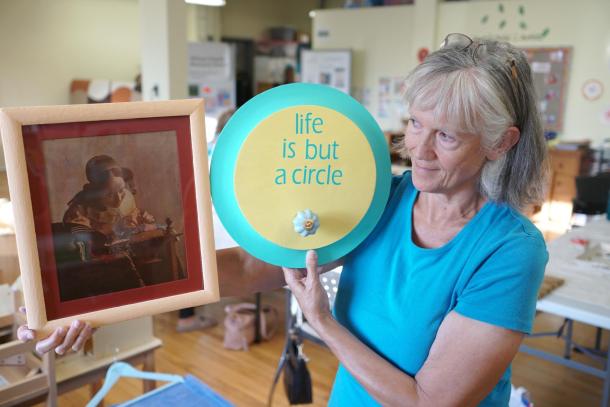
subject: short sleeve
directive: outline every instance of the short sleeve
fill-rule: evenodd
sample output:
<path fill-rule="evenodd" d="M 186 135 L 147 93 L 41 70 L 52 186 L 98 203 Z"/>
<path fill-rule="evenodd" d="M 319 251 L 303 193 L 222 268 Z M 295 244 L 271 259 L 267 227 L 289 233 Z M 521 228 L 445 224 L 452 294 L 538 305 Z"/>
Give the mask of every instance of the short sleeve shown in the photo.
<path fill-rule="evenodd" d="M 548 255 L 544 241 L 541 236 L 524 235 L 508 240 L 494 252 L 487 259 L 473 275 L 458 297 L 455 311 L 464 316 L 508 329 L 527 333 L 531 333 L 536 307 L 537 296 L 543 277 Z"/>

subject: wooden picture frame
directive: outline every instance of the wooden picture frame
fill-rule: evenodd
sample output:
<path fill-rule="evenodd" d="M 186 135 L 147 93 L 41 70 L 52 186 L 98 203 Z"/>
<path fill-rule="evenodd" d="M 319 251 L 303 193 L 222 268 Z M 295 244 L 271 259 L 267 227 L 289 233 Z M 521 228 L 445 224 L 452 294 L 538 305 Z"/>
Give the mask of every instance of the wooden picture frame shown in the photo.
<path fill-rule="evenodd" d="M 87 321 L 96 326 L 217 301 L 219 297 L 204 123 L 204 105 L 201 99 L 39 107 L 0 108 L 0 126 L 15 220 L 16 239 L 29 327 L 43 335 L 76 319 Z M 147 212 L 146 205 L 156 208 L 156 212 Z"/>

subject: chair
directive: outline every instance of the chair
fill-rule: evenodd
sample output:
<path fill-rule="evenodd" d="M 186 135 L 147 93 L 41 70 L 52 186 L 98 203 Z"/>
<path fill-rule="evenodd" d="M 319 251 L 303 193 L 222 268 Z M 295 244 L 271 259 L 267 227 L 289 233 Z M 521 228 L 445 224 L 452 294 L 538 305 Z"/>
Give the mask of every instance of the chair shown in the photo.
<path fill-rule="evenodd" d="M 580 176 L 576 177 L 576 197 L 573 201 L 573 212 L 587 215 L 591 215 L 605 213 L 607 209 L 608 195 L 610 188 L 610 173 L 603 173 L 593 176 Z"/>
<path fill-rule="evenodd" d="M 286 327 L 285 332 L 286 339 L 268 396 L 267 406 L 271 407 L 274 391 L 284 366 L 287 361 L 287 355 L 291 341 L 294 339 L 300 344 L 304 338 L 320 345 L 325 345 L 315 331 L 309 324 L 305 318 L 292 292 L 286 286 L 286 319 L 285 323 Z M 329 271 L 320 276 L 320 280 L 329 300 L 329 305 L 332 310 L 336 295 L 342 267 L 337 268 Z"/>

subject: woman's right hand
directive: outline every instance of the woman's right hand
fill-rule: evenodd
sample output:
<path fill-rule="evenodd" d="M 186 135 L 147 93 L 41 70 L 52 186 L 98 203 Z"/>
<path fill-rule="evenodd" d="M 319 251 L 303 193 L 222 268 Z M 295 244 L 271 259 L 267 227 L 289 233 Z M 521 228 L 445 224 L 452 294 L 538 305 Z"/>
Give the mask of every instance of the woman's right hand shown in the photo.
<path fill-rule="evenodd" d="M 36 343 L 36 351 L 40 354 L 44 354 L 50 351 L 54 350 L 58 355 L 62 355 L 68 352 L 69 350 L 78 351 L 83 347 L 85 343 L 92 335 L 94 331 L 90 324 L 79 320 L 74 320 L 69 327 L 59 327 L 48 337 L 41 340 Z M 17 331 L 17 336 L 19 340 L 26 342 L 31 341 L 35 339 L 35 332 L 27 327 L 27 325 L 20 325 Z M 25 308 L 21 306 L 20 311 L 25 313 Z"/>

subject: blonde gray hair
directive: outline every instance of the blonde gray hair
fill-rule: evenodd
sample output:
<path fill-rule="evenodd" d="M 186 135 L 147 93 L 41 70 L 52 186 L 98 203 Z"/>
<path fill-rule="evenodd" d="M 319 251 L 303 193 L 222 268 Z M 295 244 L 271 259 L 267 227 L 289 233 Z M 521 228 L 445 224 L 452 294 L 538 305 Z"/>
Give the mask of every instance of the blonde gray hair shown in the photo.
<path fill-rule="evenodd" d="M 431 54 L 407 76 L 405 89 L 406 110 L 413 108 L 433 111 L 435 119 L 449 123 L 459 131 L 482 136 L 483 148 L 489 150 L 499 145 L 506 130 L 515 125 L 520 131 L 520 140 L 498 160 L 488 160 L 484 165 L 479 183 L 480 194 L 494 201 L 507 204 L 522 210 L 526 205 L 538 203 L 543 199 L 547 170 L 547 149 L 538 111 L 530 67 L 523 53 L 508 43 L 482 39 L 477 39 L 469 46 L 449 44 Z"/>

